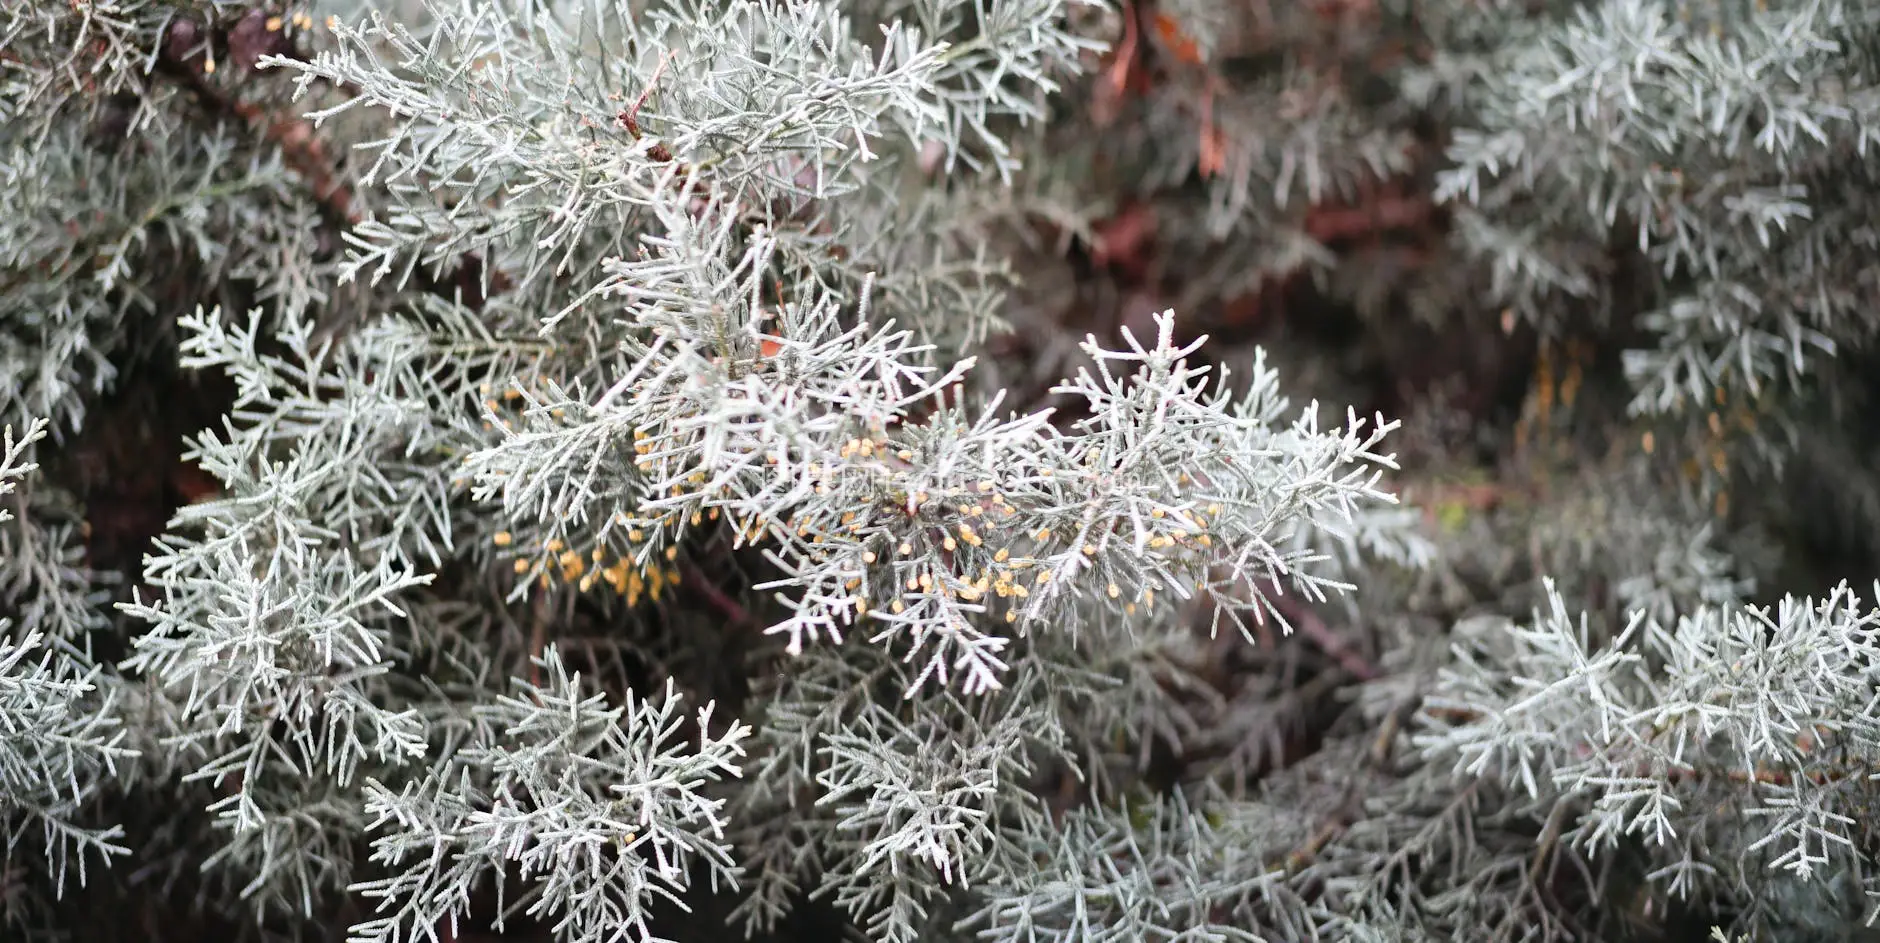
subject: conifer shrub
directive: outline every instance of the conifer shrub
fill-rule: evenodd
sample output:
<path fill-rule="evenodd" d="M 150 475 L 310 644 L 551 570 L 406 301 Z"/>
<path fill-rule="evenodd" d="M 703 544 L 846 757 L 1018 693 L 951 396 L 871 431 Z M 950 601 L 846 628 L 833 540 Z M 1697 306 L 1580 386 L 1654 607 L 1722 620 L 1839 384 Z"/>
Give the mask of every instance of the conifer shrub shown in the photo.
<path fill-rule="evenodd" d="M 1826 0 L 1328 0 L 1288 5 L 1197 0 L 340 0 L 17 0 L 0 7 L 0 647 L 0 926 L 8 940 L 481 940 L 1256 941 L 1863 940 L 1876 915 L 1880 738 L 1880 481 L 1874 473 L 1880 13 Z"/>

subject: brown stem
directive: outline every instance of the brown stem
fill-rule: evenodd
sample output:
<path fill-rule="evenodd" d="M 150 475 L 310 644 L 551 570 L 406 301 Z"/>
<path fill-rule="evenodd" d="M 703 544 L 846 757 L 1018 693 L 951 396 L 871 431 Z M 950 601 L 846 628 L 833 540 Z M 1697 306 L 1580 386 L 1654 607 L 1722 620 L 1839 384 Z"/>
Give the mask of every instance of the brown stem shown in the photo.
<path fill-rule="evenodd" d="M 696 593 L 723 615 L 734 628 L 749 631 L 756 631 L 761 627 L 743 606 L 719 589 L 696 565 L 689 561 L 680 561 L 679 566 L 684 578 L 682 586 Z"/>
<path fill-rule="evenodd" d="M 1322 851 L 1324 847 L 1344 831 L 1347 826 L 1343 821 L 1334 820 L 1324 824 L 1309 837 L 1308 841 L 1289 854 L 1284 860 L 1284 869 L 1290 873 L 1299 871 Z"/>
<path fill-rule="evenodd" d="M 344 181 L 311 122 L 302 117 L 270 111 L 256 102 L 244 100 L 221 88 L 206 75 L 196 59 L 179 59 L 167 53 L 158 57 L 156 71 L 183 86 L 212 117 L 257 131 L 263 139 L 279 148 L 285 163 L 305 182 L 325 222 L 336 229 L 346 231 L 361 223 L 366 216 L 358 207 L 355 193 Z M 465 305 L 478 309 L 486 299 L 483 264 L 477 256 L 466 252 L 458 269 L 438 277 L 419 265 L 412 271 L 421 291 L 443 297 L 460 297 Z M 509 282 L 499 271 L 488 278 L 491 293 L 506 290 Z"/>
<path fill-rule="evenodd" d="M 536 592 L 531 601 L 531 636 L 529 646 L 529 673 L 531 685 L 539 688 L 542 681 L 539 660 L 545 650 L 548 619 L 548 594 L 544 592 Z"/>
<path fill-rule="evenodd" d="M 1309 607 L 1284 595 L 1268 580 L 1260 588 L 1263 594 L 1302 635 L 1313 642 L 1334 659 L 1347 673 L 1361 681 L 1371 681 L 1381 676 L 1380 670 L 1352 646 L 1350 642 L 1336 633 Z"/>
<path fill-rule="evenodd" d="M 307 183 L 315 201 L 329 222 L 342 228 L 350 228 L 362 220 L 362 216 L 354 206 L 354 195 L 338 177 L 310 121 L 301 118 L 272 116 L 258 104 L 236 98 L 215 85 L 206 76 L 182 63 L 160 57 L 159 70 L 184 86 L 208 112 L 225 120 L 236 120 L 260 131 L 263 137 L 280 148 L 285 162 Z"/>

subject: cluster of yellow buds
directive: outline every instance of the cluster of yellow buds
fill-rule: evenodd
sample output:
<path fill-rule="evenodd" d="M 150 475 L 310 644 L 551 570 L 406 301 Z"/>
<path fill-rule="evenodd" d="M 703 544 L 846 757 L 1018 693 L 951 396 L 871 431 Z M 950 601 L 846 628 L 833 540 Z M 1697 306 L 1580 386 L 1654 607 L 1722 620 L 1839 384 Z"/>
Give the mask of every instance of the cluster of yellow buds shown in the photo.
<path fill-rule="evenodd" d="M 1033 586 L 1041 586 L 1051 581 L 1054 571 L 1039 568 L 1034 575 L 1026 572 L 1037 567 L 1034 560 L 1012 558 L 1007 550 L 1002 548 L 994 554 L 992 563 L 981 567 L 977 573 L 955 579 L 937 578 L 933 571 L 922 571 L 906 579 L 905 591 L 947 596 L 969 603 L 981 603 L 996 609 L 1003 606 L 1005 622 L 1016 623 Z M 1134 600 L 1123 603 L 1125 611 L 1133 615 L 1140 605 L 1154 605 L 1155 588 L 1146 587 L 1134 594 Z M 1104 590 L 1109 599 L 1120 599 L 1124 593 L 1123 588 L 1112 581 Z M 904 599 L 897 597 L 889 601 L 888 610 L 896 615 L 907 610 Z"/>
<path fill-rule="evenodd" d="M 902 575 L 888 584 L 894 597 L 886 601 L 886 610 L 899 615 L 908 608 L 904 592 L 951 597 L 965 602 L 1007 606 L 1004 619 L 1016 623 L 1033 589 L 1052 580 L 1054 570 L 1039 567 L 1039 558 L 1016 555 L 1008 542 L 1007 520 L 1017 513 L 1005 499 L 998 482 L 988 479 L 968 487 L 965 504 L 917 491 L 907 499 L 909 513 L 939 504 L 959 515 L 928 538 L 949 554 L 971 554 L 954 560 L 968 568 L 963 572 L 951 562 L 936 569 L 919 569 Z M 1208 529 L 1225 511 L 1219 502 L 1191 508 L 1157 508 L 1148 515 L 1151 521 L 1147 547 L 1185 558 L 1204 557 L 1215 541 Z M 1118 601 L 1128 615 L 1155 604 L 1157 587 L 1149 584 L 1129 589 L 1112 581 L 1101 588 L 1107 598 Z M 1055 533 L 1048 527 L 1022 534 L 1023 541 L 1051 546 Z M 916 555 L 915 539 L 901 539 L 893 552 L 905 560 Z M 1087 557 L 1097 556 L 1102 538 L 1092 535 L 1077 550 Z M 872 550 L 862 553 L 862 563 L 875 565 L 882 555 Z"/>
<path fill-rule="evenodd" d="M 1680 472 L 1687 481 L 1698 484 L 1708 472 L 1716 477 L 1716 488 L 1713 498 L 1713 512 L 1718 517 L 1728 516 L 1729 508 L 1730 448 L 1737 433 L 1755 433 L 1757 429 L 1757 403 L 1752 399 L 1744 399 L 1732 405 L 1725 389 L 1718 387 L 1713 389 L 1714 406 L 1705 415 L 1705 434 L 1697 449 L 1701 454 L 1684 458 L 1680 464 Z M 1654 454 L 1657 446 L 1655 433 L 1648 429 L 1641 434 L 1640 448 L 1647 455 Z M 1677 405 L 1681 410 L 1684 405 L 1681 397 Z"/>
<path fill-rule="evenodd" d="M 615 557 L 610 564 L 608 546 L 596 546 L 586 555 L 566 547 L 561 539 L 551 539 L 544 544 L 536 554 L 516 556 L 512 567 L 517 575 L 526 575 L 534 571 L 541 588 L 546 589 L 559 582 L 564 585 L 574 585 L 582 592 L 589 592 L 597 585 L 606 585 L 625 598 L 629 606 L 637 605 L 643 597 L 657 602 L 664 591 L 680 584 L 679 570 L 654 563 L 641 566 L 628 556 Z M 505 549 L 514 543 L 513 535 L 505 531 L 494 535 L 493 544 Z M 669 562 L 677 557 L 677 548 L 668 548 L 665 556 Z M 640 532 L 630 531 L 630 539 L 638 541 Z"/>
<path fill-rule="evenodd" d="M 1572 338 L 1562 343 L 1544 342 L 1537 351 L 1531 388 L 1515 428 L 1515 440 L 1518 448 L 1526 449 L 1539 433 L 1553 433 L 1556 405 L 1563 411 L 1571 408 L 1584 381 L 1585 368 L 1591 361 L 1593 349 L 1581 339 Z"/>
<path fill-rule="evenodd" d="M 521 405 L 517 402 L 525 395 L 519 381 L 515 381 L 504 389 L 499 400 L 494 394 L 492 385 L 488 383 L 480 384 L 479 393 L 485 397 L 484 405 L 490 412 L 499 414 L 507 410 L 519 410 Z M 495 422 L 485 421 L 484 428 L 489 429 L 498 423 L 505 431 L 514 427 L 510 418 L 499 418 Z M 537 386 L 544 387 L 548 384 L 546 378 L 539 376 L 534 379 Z M 564 411 L 557 409 L 552 411 L 552 415 L 560 419 Z"/>
<path fill-rule="evenodd" d="M 1158 508 L 1151 512 L 1151 518 L 1158 522 L 1166 522 L 1168 526 L 1150 537 L 1147 543 L 1150 548 L 1158 550 L 1184 545 L 1191 540 L 1195 546 L 1206 548 L 1212 546 L 1212 537 L 1206 532 L 1210 516 L 1218 517 L 1222 512 L 1221 506 L 1217 503 L 1208 505 L 1205 509 L 1177 510 L 1172 515 Z"/>
<path fill-rule="evenodd" d="M 906 591 L 949 596 L 971 604 L 985 601 L 988 593 L 999 599 L 1010 600 L 1013 607 L 1007 610 L 1005 618 L 1009 622 L 1017 622 L 1019 601 L 1029 595 L 1029 589 L 1015 577 L 1013 570 L 1029 566 L 1028 562 L 1015 562 L 1012 566 L 982 567 L 976 577 L 956 580 L 936 579 L 932 571 L 923 571 L 906 579 Z M 906 610 L 906 601 L 898 595 L 889 601 L 888 610 L 899 615 Z"/>
<path fill-rule="evenodd" d="M 314 24 L 312 17 L 304 11 L 295 11 L 285 19 L 279 15 L 269 17 L 264 24 L 269 32 L 279 32 L 287 25 L 291 25 L 298 30 L 310 30 Z"/>
<path fill-rule="evenodd" d="M 887 444 L 885 440 L 877 440 L 870 438 L 853 438 L 844 443 L 839 452 L 840 457 L 845 460 L 856 458 L 872 458 L 879 452 L 886 454 Z M 904 450 L 904 454 L 912 456 Z"/>

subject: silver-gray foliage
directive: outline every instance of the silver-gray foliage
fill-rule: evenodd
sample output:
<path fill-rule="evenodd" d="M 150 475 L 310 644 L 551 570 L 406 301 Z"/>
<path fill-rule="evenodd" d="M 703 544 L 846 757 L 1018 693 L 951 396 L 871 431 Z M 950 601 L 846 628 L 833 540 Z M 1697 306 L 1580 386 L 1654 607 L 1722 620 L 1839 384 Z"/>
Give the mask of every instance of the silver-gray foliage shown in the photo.
<path fill-rule="evenodd" d="M 89 822 L 89 811 L 115 774 L 117 765 L 135 756 L 122 722 L 117 686 L 104 677 L 105 669 L 90 656 L 83 635 L 96 618 L 81 607 L 78 615 L 54 608 L 71 586 L 34 584 L 30 577 L 56 573 L 70 563 L 65 534 L 43 531 L 0 504 L 0 526 L 8 529 L 0 543 L 10 584 L 3 587 L 8 611 L 21 614 L 20 621 L 0 617 L 0 823 L 5 827 L 8 858 L 24 842 L 42 842 L 56 887 L 63 890 L 72 869 L 81 882 L 90 864 L 128 853 L 120 827 Z M 46 421 L 30 423 L 19 437 L 10 426 L 0 436 L 0 500 L 27 504 L 20 484 L 38 468 L 29 458 L 32 448 L 45 437 Z M 16 907 L 8 906 L 6 917 L 17 917 Z M 6 893 L 5 902 L 14 904 L 15 893 Z"/>
<path fill-rule="evenodd" d="M 132 854 L 140 887 L 199 886 L 200 909 L 263 934 L 320 933 L 342 913 L 357 943 L 458 940 L 459 925 L 532 922 L 566 943 L 657 939 L 661 908 L 724 892 L 737 931 L 768 932 L 813 900 L 879 942 L 1598 939 L 1603 915 L 1698 901 L 1743 931 L 1832 933 L 1880 883 L 1872 863 L 1880 613 L 1845 589 L 1756 609 L 1752 582 L 1698 508 L 1712 493 L 1642 494 L 1635 476 L 1598 469 L 1510 536 L 1484 515 L 1436 537 L 1394 495 L 1396 422 L 1288 399 L 1266 351 L 1225 364 L 1169 310 L 1057 344 L 1036 397 L 985 352 L 1014 312 L 1013 220 L 1039 216 L 1086 237 L 1094 214 L 1064 181 L 1111 146 L 1139 155 L 1144 189 L 1204 177 L 1180 240 L 1231 240 L 1209 285 L 1226 292 L 1328 257 L 1287 215 L 1411 166 L 1408 131 L 1264 73 L 1239 90 L 1166 84 L 1250 144 L 1221 157 L 1175 107 L 1058 153 L 1065 89 L 1088 92 L 1114 10 L 1085 0 L 432 0 L 420 11 L 340 1 L 279 9 L 224 0 L 21 0 L 0 10 L 0 417 L 27 429 L 0 463 L 0 609 L 0 812 L 9 832 L 4 917 L 39 932 L 58 912 L 14 885 Z M 1616 227 L 1650 264 L 1653 346 L 1625 359 L 1637 415 L 1753 394 L 1872 332 L 1870 191 L 1837 203 L 1833 187 L 1870 180 L 1875 13 L 1834 3 L 1529 5 L 1384 1 L 1439 48 L 1392 78 L 1394 95 L 1454 121 L 1436 191 L 1454 212 L 1459 284 L 1547 331 L 1585 311 L 1620 318 L 1603 265 Z M 62 495 L 15 491 L 48 427 L 77 435 L 141 338 L 173 343 L 175 367 L 228 381 L 227 413 L 188 439 L 186 459 L 216 482 L 176 511 L 117 597 L 87 568 Z M 1212 68 L 1260 31 L 1241 10 L 1170 1 L 1168 23 L 1214 29 L 1187 55 Z M 1527 626 L 1457 602 L 1480 573 L 1516 587 L 1481 609 L 1542 605 Z M 1320 614 L 1338 612 L 1380 640 L 1375 658 L 1339 646 Z M 125 809 L 178 809 L 134 844 L 111 816 Z M 1302 681 L 1295 631 L 1330 656 Z M 1341 696 L 1313 743 L 1297 732 Z"/>

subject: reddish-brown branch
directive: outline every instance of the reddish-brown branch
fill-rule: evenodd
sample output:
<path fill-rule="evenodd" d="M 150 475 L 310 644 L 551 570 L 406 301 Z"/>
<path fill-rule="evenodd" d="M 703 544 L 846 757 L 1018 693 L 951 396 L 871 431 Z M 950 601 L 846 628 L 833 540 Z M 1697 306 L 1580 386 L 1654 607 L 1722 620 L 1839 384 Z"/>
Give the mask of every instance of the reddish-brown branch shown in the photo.
<path fill-rule="evenodd" d="M 348 229 L 361 221 L 352 191 L 342 182 L 310 122 L 302 118 L 273 115 L 254 102 L 241 100 L 222 90 L 189 63 L 163 57 L 158 60 L 160 70 L 184 86 L 210 114 L 228 119 L 235 119 L 260 132 L 265 139 L 279 147 L 286 164 L 307 183 L 314 199 L 331 223 Z"/>
<path fill-rule="evenodd" d="M 181 19 L 171 26 L 171 36 L 157 60 L 157 72 L 183 86 L 212 118 L 244 126 L 280 149 L 284 163 L 304 182 L 327 225 L 343 231 L 354 227 L 365 219 L 354 193 L 337 170 L 311 121 L 295 115 L 272 112 L 255 102 L 242 99 L 218 86 L 205 71 L 205 58 L 199 53 L 190 53 L 200 28 Z M 466 252 L 455 270 L 438 277 L 420 266 L 413 274 L 423 291 L 445 297 L 457 297 L 473 309 L 481 306 L 490 293 L 499 293 L 508 289 L 509 281 L 501 271 L 486 274 L 481 258 Z M 253 24 L 252 14 L 236 25 Z"/>
<path fill-rule="evenodd" d="M 1433 207 L 1426 196 L 1383 196 L 1356 207 L 1315 207 L 1307 213 L 1303 223 L 1306 233 L 1317 242 L 1326 243 L 1342 240 L 1367 238 L 1391 230 L 1411 230 L 1421 228 L 1433 218 Z"/>
<path fill-rule="evenodd" d="M 682 586 L 698 595 L 724 616 L 732 627 L 742 630 L 755 631 L 761 628 L 745 607 L 719 589 L 697 566 L 689 561 L 679 561 L 679 567 L 683 575 Z"/>
<path fill-rule="evenodd" d="M 1264 582 L 1258 589 L 1297 631 L 1334 659 L 1348 674 L 1361 681 L 1371 681 L 1381 676 L 1381 672 L 1348 641 L 1335 632 L 1307 605 L 1283 594 L 1271 582 Z"/>
<path fill-rule="evenodd" d="M 1132 80 L 1138 75 L 1137 63 L 1140 57 L 1138 10 L 1133 0 L 1122 0 L 1120 12 L 1123 34 L 1111 55 L 1109 64 L 1104 67 L 1103 80 L 1096 85 L 1091 106 L 1091 119 L 1096 127 L 1102 128 L 1114 121 L 1131 86 Z"/>
<path fill-rule="evenodd" d="M 542 682 L 539 661 L 546 649 L 547 628 L 549 623 L 548 602 L 549 597 L 546 591 L 535 593 L 531 603 L 531 632 L 528 651 L 530 684 L 539 688 Z"/>

